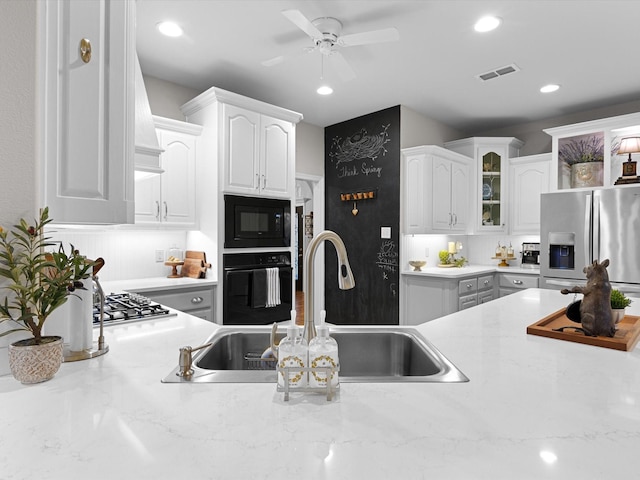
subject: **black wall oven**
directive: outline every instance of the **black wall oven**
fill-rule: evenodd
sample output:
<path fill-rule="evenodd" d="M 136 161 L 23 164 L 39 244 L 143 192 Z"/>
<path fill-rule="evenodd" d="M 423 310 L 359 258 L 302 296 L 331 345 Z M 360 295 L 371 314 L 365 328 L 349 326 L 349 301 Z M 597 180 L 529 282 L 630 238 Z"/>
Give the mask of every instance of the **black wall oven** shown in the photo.
<path fill-rule="evenodd" d="M 225 233 L 224 248 L 233 248 L 276 247 L 289 247 L 291 243 L 290 233 L 291 229 L 291 203 L 287 200 L 229 195 L 224 195 L 225 207 Z"/>
<path fill-rule="evenodd" d="M 289 319 L 294 305 L 292 298 L 292 272 L 290 252 L 271 252 L 267 253 L 236 253 L 223 255 L 223 325 L 264 325 Z"/>

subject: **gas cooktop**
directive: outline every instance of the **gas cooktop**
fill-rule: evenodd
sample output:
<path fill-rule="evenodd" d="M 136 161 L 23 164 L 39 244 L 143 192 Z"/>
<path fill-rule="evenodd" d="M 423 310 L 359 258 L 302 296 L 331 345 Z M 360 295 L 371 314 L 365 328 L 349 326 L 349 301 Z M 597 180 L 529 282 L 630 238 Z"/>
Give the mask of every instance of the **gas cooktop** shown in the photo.
<path fill-rule="evenodd" d="M 176 313 L 172 313 L 169 309 L 157 303 L 152 302 L 149 298 L 133 293 L 112 293 L 105 296 L 104 313 L 104 325 L 109 325 L 117 323 L 121 323 L 152 319 L 177 315 Z M 100 307 L 99 303 L 94 303 L 93 310 L 93 321 L 94 325 L 99 325 L 100 321 Z"/>

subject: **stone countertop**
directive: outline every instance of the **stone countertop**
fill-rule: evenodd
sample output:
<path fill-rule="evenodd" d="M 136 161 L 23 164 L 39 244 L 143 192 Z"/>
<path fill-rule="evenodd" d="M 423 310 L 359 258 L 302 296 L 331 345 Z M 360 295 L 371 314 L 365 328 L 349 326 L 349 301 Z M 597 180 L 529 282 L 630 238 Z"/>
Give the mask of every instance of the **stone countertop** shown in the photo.
<path fill-rule="evenodd" d="M 96 359 L 64 364 L 53 380 L 26 387 L 9 376 L 0 377 L 1 476 L 5 480 L 41 478 L 142 479 L 172 478 L 259 479 L 349 479 L 430 478 L 447 479 L 634 478 L 639 469 L 633 460 L 640 449 L 640 347 L 629 353 L 525 334 L 526 326 L 567 305 L 568 298 L 550 290 L 530 289 L 415 327 L 470 378 L 470 383 L 342 384 L 336 399 L 328 403 L 323 395 L 295 395 L 286 403 L 272 384 L 164 384 L 159 381 L 177 365 L 179 346 L 201 344 L 218 326 L 185 314 L 167 318 L 104 328 L 110 352 Z M 640 315 L 640 304 L 633 303 L 627 313 Z"/>
<path fill-rule="evenodd" d="M 476 265 L 470 266 L 468 265 L 460 268 L 454 267 L 447 268 L 437 267 L 422 267 L 421 271 L 407 270 L 401 272 L 402 275 L 411 275 L 450 278 L 459 278 L 495 273 L 525 274 L 530 275 L 540 275 L 540 269 L 538 268 L 506 267 L 499 267 L 496 265 Z"/>
<path fill-rule="evenodd" d="M 110 281 L 100 282 L 105 294 L 112 293 L 118 293 L 124 291 L 134 291 L 140 293 L 159 290 L 171 290 L 205 286 L 212 286 L 217 285 L 217 281 L 208 278 L 200 279 L 185 277 L 176 278 L 160 277 L 150 277 L 152 278 L 130 279 L 126 280 Z"/>

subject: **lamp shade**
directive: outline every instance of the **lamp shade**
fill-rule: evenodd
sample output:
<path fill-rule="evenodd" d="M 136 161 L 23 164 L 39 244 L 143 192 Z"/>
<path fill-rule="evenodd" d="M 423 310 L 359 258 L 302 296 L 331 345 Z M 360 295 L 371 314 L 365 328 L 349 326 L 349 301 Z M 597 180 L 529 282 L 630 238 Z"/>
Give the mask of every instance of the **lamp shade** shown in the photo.
<path fill-rule="evenodd" d="M 640 137 L 626 137 L 628 138 L 623 138 L 621 142 L 620 147 L 617 153 L 619 154 L 625 154 L 640 153 Z"/>

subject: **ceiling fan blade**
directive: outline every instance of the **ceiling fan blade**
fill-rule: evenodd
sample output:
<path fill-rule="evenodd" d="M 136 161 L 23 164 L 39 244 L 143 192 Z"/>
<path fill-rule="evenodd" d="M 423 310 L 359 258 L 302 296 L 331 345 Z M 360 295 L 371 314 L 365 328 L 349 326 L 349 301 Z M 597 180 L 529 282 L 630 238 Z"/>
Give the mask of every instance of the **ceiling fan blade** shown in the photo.
<path fill-rule="evenodd" d="M 277 65 L 283 62 L 284 62 L 284 56 L 280 55 L 280 56 L 273 57 L 273 58 L 262 61 L 261 64 L 262 65 L 266 67 L 269 67 Z"/>
<path fill-rule="evenodd" d="M 322 34 L 299 10 L 293 9 L 288 10 L 283 10 L 281 13 L 286 17 L 299 28 L 303 31 L 310 37 L 314 39 L 318 38 L 322 38 Z"/>
<path fill-rule="evenodd" d="M 399 40 L 399 31 L 395 28 L 391 27 L 391 28 L 346 35 L 339 37 L 337 43 L 341 46 L 351 46 L 387 42 Z"/>
<path fill-rule="evenodd" d="M 333 51 L 329 57 L 332 59 L 332 62 L 338 74 L 342 80 L 346 82 L 355 78 L 356 74 L 341 53 L 337 51 Z"/>

